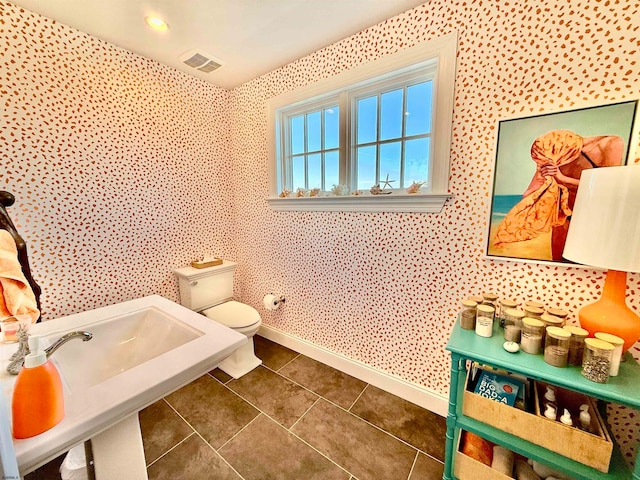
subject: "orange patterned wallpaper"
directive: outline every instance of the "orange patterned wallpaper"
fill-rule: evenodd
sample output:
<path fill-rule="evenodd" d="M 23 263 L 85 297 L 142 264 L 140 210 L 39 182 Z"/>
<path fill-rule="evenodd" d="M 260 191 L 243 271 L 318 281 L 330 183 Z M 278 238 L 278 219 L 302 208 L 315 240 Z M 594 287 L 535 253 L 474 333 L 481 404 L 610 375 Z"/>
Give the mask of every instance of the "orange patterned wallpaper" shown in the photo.
<path fill-rule="evenodd" d="M 461 298 L 487 290 L 518 299 L 536 298 L 546 304 L 574 311 L 598 297 L 604 273 L 572 267 L 487 260 L 483 258 L 498 119 L 639 98 L 638 25 L 631 20 L 631 3 L 593 2 L 459 2 L 431 1 L 235 89 L 232 93 L 232 136 L 235 171 L 235 202 L 241 212 L 238 252 L 243 280 L 240 293 L 247 302 L 256 305 L 267 290 L 287 293 L 287 309 L 264 313 L 265 323 L 435 390 L 445 392 L 448 384 L 448 358 L 443 349 Z M 441 215 L 417 214 L 272 212 L 266 204 L 267 176 L 265 102 L 271 97 L 421 41 L 425 41 L 458 29 L 459 41 L 450 189 L 454 196 Z M 638 308 L 640 276 L 630 276 L 629 303 Z"/>
<path fill-rule="evenodd" d="M 599 296 L 604 273 L 582 268 L 486 260 L 483 255 L 487 226 L 498 120 L 640 98 L 640 27 L 633 16 L 640 6 L 639 2 L 571 1 L 433 1 L 397 16 L 235 89 L 232 94 L 235 183 L 235 202 L 241 212 L 238 252 L 242 282 L 238 292 L 243 300 L 256 306 L 267 291 L 287 293 L 287 307 L 274 312 L 261 311 L 264 323 L 438 392 L 447 393 L 449 378 L 449 356 L 443 351 L 461 299 L 487 290 L 521 301 L 531 298 L 574 312 Z M 264 200 L 268 194 L 265 102 L 272 97 L 415 44 L 456 30 L 459 35 L 450 189 L 455 198 L 446 204 L 442 214 L 344 213 L 272 212 Z M 618 437 L 633 446 L 640 423 L 624 409 L 617 409 Z M 628 301 L 640 311 L 640 274 L 629 276 Z M 640 358 L 640 347 L 637 343 L 633 353 Z"/>
<path fill-rule="evenodd" d="M 640 9 L 638 1 L 457 1 L 434 0 L 227 92 L 0 0 L 0 188 L 13 192 L 18 200 L 11 213 L 29 246 L 34 275 L 43 288 L 44 319 L 154 293 L 178 300 L 177 284 L 171 271 L 206 252 L 239 261 L 236 296 L 260 310 L 264 323 L 443 394 L 448 391 L 448 358 L 444 348 L 461 298 L 487 290 L 518 299 L 532 298 L 573 311 L 598 297 L 604 274 L 583 268 L 485 260 L 483 256 L 497 123 L 500 119 L 640 98 L 639 28 L 632 15 Z M 281 93 L 453 30 L 460 32 L 450 188 L 454 196 L 440 215 L 421 214 L 272 212 L 267 204 L 266 100 Z M 637 437 L 638 420 L 618 408 L 619 436 L 625 444 Z M 267 313 L 260 305 L 263 294 L 273 291 L 287 294 L 286 308 Z M 628 301 L 640 311 L 640 275 L 629 276 Z"/>
<path fill-rule="evenodd" d="M 0 99 L 3 108 L 0 120 L 0 188 L 12 192 L 18 200 L 9 211 L 22 236 L 27 240 L 34 276 L 43 289 L 43 319 L 47 319 L 155 293 L 177 300 L 178 292 L 172 269 L 208 252 L 232 255 L 231 171 L 228 92 L 7 3 L 0 1 Z"/>

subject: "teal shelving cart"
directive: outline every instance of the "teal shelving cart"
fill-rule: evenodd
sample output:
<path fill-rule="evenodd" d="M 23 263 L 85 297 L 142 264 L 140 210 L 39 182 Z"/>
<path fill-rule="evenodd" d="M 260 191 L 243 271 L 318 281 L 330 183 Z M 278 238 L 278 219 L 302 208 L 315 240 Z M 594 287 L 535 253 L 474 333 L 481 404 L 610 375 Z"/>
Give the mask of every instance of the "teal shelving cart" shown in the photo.
<path fill-rule="evenodd" d="M 640 408 L 640 367 L 630 354 L 626 354 L 617 377 L 611 377 L 606 385 L 589 381 L 582 376 L 579 367 L 556 368 L 545 363 L 542 355 L 531 355 L 521 352 L 514 354 L 506 352 L 502 346 L 504 341 L 502 331 L 495 321 L 493 336 L 489 338 L 480 337 L 473 331 L 461 329 L 457 321 L 446 348 L 451 352 L 451 380 L 447 421 L 446 451 L 443 480 L 457 479 L 454 467 L 457 449 L 457 441 L 461 430 L 469 431 L 520 454 L 546 464 L 577 479 L 586 480 L 610 480 L 627 479 L 640 480 L 640 452 L 636 456 L 635 468 L 632 472 L 626 464 L 618 448 L 614 445 L 609 471 L 604 473 L 561 455 L 551 449 L 544 448 L 473 418 L 464 415 L 462 405 L 469 361 L 494 367 L 525 376 L 531 379 L 558 386 L 598 399 L 603 407 L 608 402 L 614 402 L 634 408 Z"/>

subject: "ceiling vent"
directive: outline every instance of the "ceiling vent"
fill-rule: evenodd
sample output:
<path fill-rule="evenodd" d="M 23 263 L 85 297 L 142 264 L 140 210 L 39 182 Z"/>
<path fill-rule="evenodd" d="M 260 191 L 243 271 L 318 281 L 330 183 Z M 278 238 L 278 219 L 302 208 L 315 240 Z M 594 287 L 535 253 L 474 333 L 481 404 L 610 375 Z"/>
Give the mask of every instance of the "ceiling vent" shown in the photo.
<path fill-rule="evenodd" d="M 211 55 L 205 53 L 194 49 L 186 52 L 180 56 L 180 61 L 192 68 L 205 73 L 209 73 L 221 67 L 222 66 L 222 62 Z"/>

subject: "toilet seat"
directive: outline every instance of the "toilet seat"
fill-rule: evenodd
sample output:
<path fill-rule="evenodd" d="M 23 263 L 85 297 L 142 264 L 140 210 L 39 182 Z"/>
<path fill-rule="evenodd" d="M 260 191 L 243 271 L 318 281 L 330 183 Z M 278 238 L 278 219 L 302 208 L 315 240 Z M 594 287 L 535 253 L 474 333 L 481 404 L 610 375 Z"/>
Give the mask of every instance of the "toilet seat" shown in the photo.
<path fill-rule="evenodd" d="M 251 306 L 232 300 L 207 309 L 202 312 L 207 317 L 233 329 L 240 329 L 252 326 L 261 321 L 259 313 Z"/>

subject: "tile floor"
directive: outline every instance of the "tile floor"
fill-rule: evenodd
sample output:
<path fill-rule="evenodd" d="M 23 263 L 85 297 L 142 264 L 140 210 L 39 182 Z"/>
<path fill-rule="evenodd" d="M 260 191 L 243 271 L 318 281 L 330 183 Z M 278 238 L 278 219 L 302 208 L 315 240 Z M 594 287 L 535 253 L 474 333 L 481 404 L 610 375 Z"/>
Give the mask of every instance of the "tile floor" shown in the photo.
<path fill-rule="evenodd" d="M 273 480 L 433 480 L 442 478 L 446 426 L 444 418 L 264 338 L 255 336 L 256 355 L 263 360 L 263 365 L 236 381 L 217 369 L 150 406 L 139 413 L 149 480 Z M 43 469 L 27 476 L 27 480 L 54 480 Z"/>

